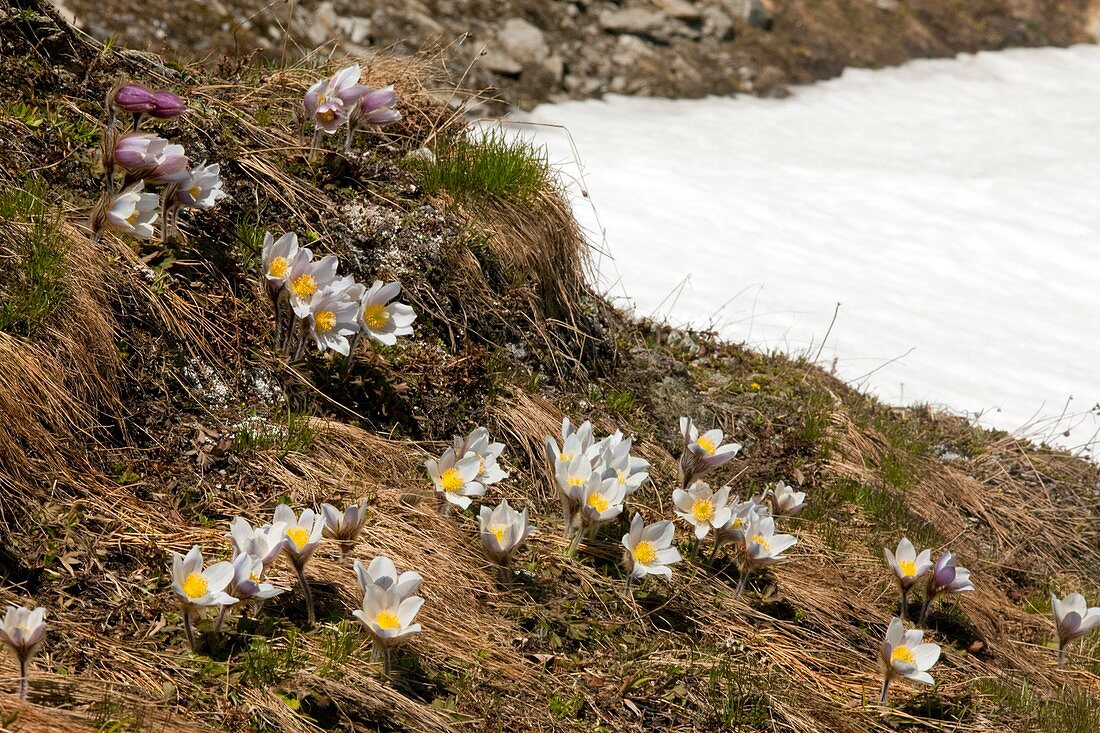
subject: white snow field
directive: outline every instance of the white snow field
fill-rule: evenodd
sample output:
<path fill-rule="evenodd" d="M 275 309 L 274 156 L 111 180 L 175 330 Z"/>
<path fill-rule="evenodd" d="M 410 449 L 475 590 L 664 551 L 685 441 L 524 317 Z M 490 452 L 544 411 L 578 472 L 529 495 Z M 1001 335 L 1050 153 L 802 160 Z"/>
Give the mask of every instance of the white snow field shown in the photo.
<path fill-rule="evenodd" d="M 761 349 L 815 355 L 829 332 L 818 362 L 894 404 L 926 402 L 976 416 L 982 423 L 1080 450 L 1096 440 L 1100 397 L 1100 46 L 1018 50 L 919 62 L 884 71 L 850 70 L 836 80 L 796 89 L 789 99 L 722 98 L 688 101 L 624 98 L 545 105 L 509 124 L 544 145 L 571 185 L 575 210 L 597 249 L 598 284 L 634 304 L 637 313 L 719 330 L 724 337 Z M 836 303 L 842 304 L 830 333 Z"/>

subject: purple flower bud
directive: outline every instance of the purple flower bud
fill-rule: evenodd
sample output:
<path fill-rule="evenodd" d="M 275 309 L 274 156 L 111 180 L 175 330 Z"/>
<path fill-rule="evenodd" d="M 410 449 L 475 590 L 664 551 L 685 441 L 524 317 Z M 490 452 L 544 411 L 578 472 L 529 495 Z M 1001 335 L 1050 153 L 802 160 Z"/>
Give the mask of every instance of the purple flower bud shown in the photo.
<path fill-rule="evenodd" d="M 400 98 L 391 85 L 380 89 L 370 91 L 361 97 L 354 111 L 354 121 L 355 125 L 368 124 L 380 127 L 399 121 L 403 115 L 392 107 Z"/>
<path fill-rule="evenodd" d="M 116 91 L 113 100 L 118 107 L 128 112 L 135 113 L 150 112 L 155 106 L 155 98 L 153 93 L 143 85 L 135 83 L 130 83 L 122 86 Z"/>
<path fill-rule="evenodd" d="M 344 104 L 348 106 L 349 108 L 355 104 L 361 99 L 374 91 L 370 86 L 357 84 L 346 89 L 340 90 L 336 94 Z"/>
<path fill-rule="evenodd" d="M 938 559 L 934 567 L 934 582 L 936 586 L 943 588 L 947 588 L 955 581 L 956 573 L 956 557 L 953 552 L 947 551 Z"/>
<path fill-rule="evenodd" d="M 165 119 L 171 118 L 181 115 L 186 108 L 186 102 L 179 96 L 167 91 L 158 91 L 153 94 L 154 106 L 149 110 L 149 114 L 154 117 Z"/>

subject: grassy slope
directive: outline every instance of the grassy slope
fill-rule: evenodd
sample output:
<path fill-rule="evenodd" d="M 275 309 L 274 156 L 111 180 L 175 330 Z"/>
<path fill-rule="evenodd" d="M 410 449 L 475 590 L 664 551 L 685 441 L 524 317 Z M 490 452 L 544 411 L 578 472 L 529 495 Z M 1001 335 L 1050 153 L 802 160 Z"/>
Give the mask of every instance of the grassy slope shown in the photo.
<path fill-rule="evenodd" d="M 365 71 L 371 82 L 398 82 L 408 119 L 366 151 L 309 164 L 299 146 L 292 109 L 315 69 L 226 68 L 218 78 L 89 45 L 35 12 L 8 13 L 0 21 L 4 89 L 0 90 L 0 147 L 5 193 L 0 199 L 0 289 L 6 302 L 38 303 L 0 333 L 0 603 L 34 601 L 49 608 L 51 639 L 35 667 L 30 707 L 14 702 L 10 660 L 0 670 L 0 731 L 118 730 L 737 730 L 859 731 L 892 729 L 1093 732 L 1100 723 L 1100 638 L 1075 648 L 1068 671 L 1055 670 L 1046 590 L 1079 590 L 1100 601 L 1097 466 L 921 409 L 889 410 L 807 363 L 626 319 L 586 291 L 581 275 L 583 243 L 556 191 L 492 183 L 495 197 L 448 173 L 433 196 L 422 193 L 423 170 L 404 156 L 458 132 L 429 93 L 433 70 L 411 60 L 378 58 Z M 541 437 L 556 430 L 562 414 L 592 418 L 600 431 L 629 430 L 654 469 L 633 507 L 651 518 L 670 515 L 679 414 L 721 427 L 746 447 L 722 475 L 743 496 L 778 478 L 801 479 L 811 506 L 788 526 L 800 538 L 790 562 L 754 579 L 744 600 L 731 599 L 737 575 L 726 560 L 684 563 L 669 586 L 656 583 L 627 595 L 618 566 L 617 527 L 572 559 L 563 555 L 553 490 L 543 464 Z M 307 629 L 299 595 L 287 593 L 257 619 L 230 622 L 221 642 L 189 654 L 165 579 L 167 553 L 198 543 L 209 557 L 225 557 L 225 521 L 236 513 L 263 522 L 279 499 L 302 505 L 369 497 L 373 514 L 354 556 L 365 560 L 382 551 L 424 576 L 423 632 L 400 659 L 395 683 L 378 681 L 355 623 L 352 574 L 329 547 L 311 565 L 321 624 Z M 232 200 L 184 222 L 190 238 L 165 248 L 110 239 L 95 247 L 72 226 L 94 200 L 99 99 L 120 75 L 187 92 L 193 111 L 160 129 L 201 159 L 221 160 Z M 359 277 L 399 277 L 420 315 L 415 338 L 359 357 L 348 379 L 321 361 L 289 365 L 272 351 L 270 318 L 255 281 L 255 244 L 264 227 L 310 232 Z M 893 713 L 877 708 L 876 649 L 897 603 L 880 553 L 905 533 L 922 545 L 953 548 L 973 573 L 979 591 L 932 614 L 930 635 L 945 647 L 933 694 L 899 683 Z M 529 507 L 540 531 L 520 554 L 516 584 L 500 588 L 478 552 L 472 516 L 440 517 L 427 497 L 422 460 L 479 422 L 505 443 L 512 476 L 487 497 Z M 11 193 L 23 188 L 50 202 L 37 207 Z M 277 435 L 254 426 L 266 423 L 287 428 Z"/>

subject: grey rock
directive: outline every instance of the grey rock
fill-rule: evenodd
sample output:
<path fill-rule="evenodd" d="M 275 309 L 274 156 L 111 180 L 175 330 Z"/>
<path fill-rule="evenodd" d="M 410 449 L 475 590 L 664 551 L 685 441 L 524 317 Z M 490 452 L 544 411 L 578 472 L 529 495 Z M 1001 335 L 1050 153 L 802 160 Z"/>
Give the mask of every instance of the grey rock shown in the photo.
<path fill-rule="evenodd" d="M 702 33 L 704 37 L 712 38 L 722 41 L 733 39 L 733 22 L 729 16 L 718 8 L 711 6 L 707 6 L 702 11 L 703 24 L 702 29 Z"/>
<path fill-rule="evenodd" d="M 507 75 L 516 76 L 522 73 L 524 66 L 509 55 L 499 51 L 488 51 L 481 57 L 481 65 L 487 69 L 494 72 Z"/>
<path fill-rule="evenodd" d="M 504 22 L 496 38 L 496 44 L 504 53 L 522 64 L 541 63 L 549 57 L 550 50 L 542 30 L 522 18 L 511 18 Z"/>
<path fill-rule="evenodd" d="M 565 65 L 563 60 L 560 56 L 552 55 L 543 61 L 542 66 L 555 82 L 559 82 L 563 79 Z"/>
<path fill-rule="evenodd" d="M 870 4 L 881 10 L 892 12 L 897 12 L 900 8 L 900 3 L 896 0 L 865 0 Z"/>
<path fill-rule="evenodd" d="M 685 0 L 657 0 L 656 4 L 659 9 L 670 17 L 679 20 L 690 22 L 697 22 L 701 20 L 702 16 L 702 11 L 698 8 Z"/>
<path fill-rule="evenodd" d="M 660 30 L 667 24 L 668 16 L 660 12 L 636 7 L 617 11 L 604 11 L 600 13 L 599 18 L 600 25 L 606 30 L 615 33 L 638 35 L 652 35 Z"/>

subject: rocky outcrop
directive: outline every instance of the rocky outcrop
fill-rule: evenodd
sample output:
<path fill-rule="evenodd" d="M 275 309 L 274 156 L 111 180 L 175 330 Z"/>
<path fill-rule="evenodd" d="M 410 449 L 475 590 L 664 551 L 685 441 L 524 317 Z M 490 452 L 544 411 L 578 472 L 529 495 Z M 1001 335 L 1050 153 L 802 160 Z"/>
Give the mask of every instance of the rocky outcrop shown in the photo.
<path fill-rule="evenodd" d="M 914 58 L 1017 45 L 1062 45 L 1089 40 L 1089 19 L 1098 28 L 1093 0 L 825 0 L 399 0 L 301 0 L 292 4 L 255 0 L 59 0 L 96 36 L 120 35 L 125 44 L 178 55 L 215 59 L 222 53 L 246 53 L 257 48 L 282 53 L 288 8 L 294 7 L 292 52 L 334 43 L 349 52 L 368 55 L 380 48 L 406 52 L 444 48 L 450 71 L 466 86 L 518 105 L 614 93 L 679 97 L 742 93 L 783 94 L 787 85 L 832 77 L 848 66 L 884 66 Z"/>

